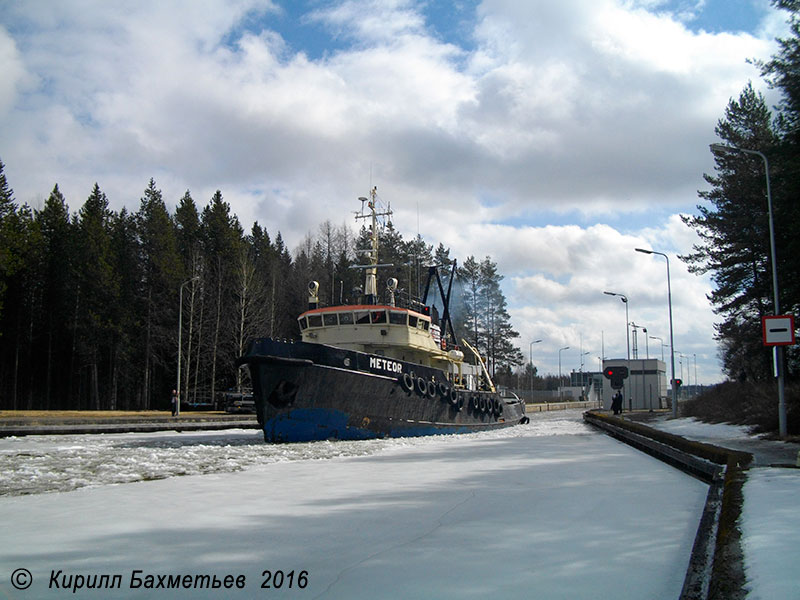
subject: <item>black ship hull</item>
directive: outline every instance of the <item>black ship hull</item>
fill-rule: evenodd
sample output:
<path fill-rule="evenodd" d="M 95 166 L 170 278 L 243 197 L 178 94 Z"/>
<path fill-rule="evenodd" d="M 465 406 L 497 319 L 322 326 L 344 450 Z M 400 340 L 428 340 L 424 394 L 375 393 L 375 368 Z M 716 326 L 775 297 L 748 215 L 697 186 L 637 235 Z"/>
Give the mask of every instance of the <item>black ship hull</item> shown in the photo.
<path fill-rule="evenodd" d="M 515 425 L 526 421 L 524 403 L 515 398 L 504 398 L 495 392 L 460 390 L 451 386 L 442 370 L 385 357 L 318 344 L 279 341 L 265 338 L 254 341 L 238 363 L 249 366 L 258 418 L 267 442 L 298 442 L 333 439 L 346 440 L 476 432 Z"/>

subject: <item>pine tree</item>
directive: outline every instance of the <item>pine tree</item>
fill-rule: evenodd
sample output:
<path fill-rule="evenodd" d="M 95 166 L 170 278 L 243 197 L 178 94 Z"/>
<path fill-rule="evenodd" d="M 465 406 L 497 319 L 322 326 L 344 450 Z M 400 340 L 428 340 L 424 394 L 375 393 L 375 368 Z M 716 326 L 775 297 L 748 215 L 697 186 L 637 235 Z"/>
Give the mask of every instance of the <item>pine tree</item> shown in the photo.
<path fill-rule="evenodd" d="M 800 221 L 800 204 L 796 201 L 800 193 L 800 0 L 773 0 L 773 5 L 789 12 L 790 36 L 778 40 L 781 49 L 769 62 L 759 63 L 770 85 L 781 91 L 781 101 L 778 106 L 777 129 L 780 136 L 780 143 L 771 149 L 770 160 L 773 172 L 773 209 L 775 217 L 775 227 L 781 311 L 797 314 L 800 310 L 800 237 L 796 234 Z M 795 368 L 799 368 L 800 357 L 795 348 L 788 348 L 790 364 L 794 356 Z"/>
<path fill-rule="evenodd" d="M 458 276 L 462 293 L 461 296 L 464 309 L 463 316 L 463 330 L 456 329 L 456 334 L 465 338 L 473 347 L 480 348 L 481 342 L 481 312 L 480 308 L 481 288 L 481 282 L 480 265 L 473 256 L 469 256 L 458 269 Z"/>
<path fill-rule="evenodd" d="M 485 350 L 492 375 L 499 368 L 504 368 L 509 374 L 512 366 L 521 364 L 524 360 L 520 351 L 511 341 L 520 336 L 511 325 L 505 297 L 500 287 L 500 282 L 504 277 L 497 272 L 497 264 L 487 256 L 480 264 L 481 295 L 484 302 L 484 310 Z"/>
<path fill-rule="evenodd" d="M 698 194 L 712 206 L 698 205 L 699 216 L 684 216 L 682 220 L 697 232 L 701 240 L 692 253 L 681 257 L 689 266 L 690 272 L 699 273 L 711 272 L 716 287 L 709 297 L 716 313 L 724 318 L 717 326 L 717 339 L 722 342 L 723 367 L 730 376 L 737 377 L 743 372 L 758 379 L 769 374 L 769 359 L 761 348 L 760 317 L 769 313 L 771 291 L 769 234 L 763 163 L 759 157 L 741 153 L 716 153 L 717 175 L 703 175 L 713 189 Z M 718 136 L 729 146 L 767 151 L 775 146 L 777 139 L 772 129 L 770 112 L 761 96 L 748 83 L 738 99 L 729 101 L 724 118 L 720 120 L 715 130 Z"/>

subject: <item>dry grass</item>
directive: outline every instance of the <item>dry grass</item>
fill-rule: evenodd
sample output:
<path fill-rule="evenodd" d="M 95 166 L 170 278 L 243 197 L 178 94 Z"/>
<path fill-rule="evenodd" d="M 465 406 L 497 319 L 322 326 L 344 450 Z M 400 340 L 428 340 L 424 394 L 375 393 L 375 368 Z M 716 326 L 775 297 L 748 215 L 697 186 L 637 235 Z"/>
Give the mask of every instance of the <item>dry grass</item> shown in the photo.
<path fill-rule="evenodd" d="M 713 387 L 696 398 L 686 402 L 682 407 L 682 416 L 693 416 L 705 421 L 730 423 L 755 426 L 757 432 L 775 432 L 778 428 L 778 405 L 777 387 L 774 382 L 744 383 L 729 381 Z M 787 427 L 789 435 L 797 435 L 800 431 L 800 384 L 788 383 L 785 389 L 785 397 L 787 412 Z"/>
<path fill-rule="evenodd" d="M 98 420 L 141 418 L 171 418 L 171 411 L 90 411 L 62 410 L 48 411 L 42 410 L 20 411 L 5 410 L 0 412 L 0 420 L 29 421 L 35 421 L 39 422 L 51 420 L 55 421 L 72 420 L 83 420 L 87 421 Z M 193 411 L 191 412 L 182 412 L 182 416 L 202 416 L 226 414 L 222 412 L 202 411 Z"/>

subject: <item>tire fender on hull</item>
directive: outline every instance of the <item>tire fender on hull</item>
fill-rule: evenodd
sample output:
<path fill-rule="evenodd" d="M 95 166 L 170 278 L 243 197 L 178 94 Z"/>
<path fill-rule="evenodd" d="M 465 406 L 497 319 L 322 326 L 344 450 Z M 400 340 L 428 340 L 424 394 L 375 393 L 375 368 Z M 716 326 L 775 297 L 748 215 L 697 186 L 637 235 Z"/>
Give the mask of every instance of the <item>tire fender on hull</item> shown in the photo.
<path fill-rule="evenodd" d="M 403 373 L 398 379 L 399 382 L 402 389 L 408 394 L 412 393 L 414 390 L 414 379 L 410 373 Z"/>
<path fill-rule="evenodd" d="M 437 386 L 435 382 L 431 381 L 426 381 L 426 394 L 429 398 L 434 399 L 437 393 Z"/>

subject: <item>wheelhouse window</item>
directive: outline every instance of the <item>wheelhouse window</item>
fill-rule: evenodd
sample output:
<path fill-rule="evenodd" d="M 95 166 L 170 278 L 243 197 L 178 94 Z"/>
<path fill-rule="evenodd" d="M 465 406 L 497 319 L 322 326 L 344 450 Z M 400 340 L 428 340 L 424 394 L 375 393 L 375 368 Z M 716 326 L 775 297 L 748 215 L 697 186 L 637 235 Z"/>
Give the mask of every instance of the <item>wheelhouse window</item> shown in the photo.
<path fill-rule="evenodd" d="M 370 313 L 367 311 L 357 311 L 355 314 L 356 324 L 370 324 Z"/>
<path fill-rule="evenodd" d="M 354 322 L 353 312 L 347 312 L 338 314 L 339 322 L 342 325 L 351 324 L 355 323 Z"/>
<path fill-rule="evenodd" d="M 390 311 L 389 314 L 389 323 L 397 325 L 407 325 L 407 314 L 402 312 Z"/>
<path fill-rule="evenodd" d="M 417 326 L 418 321 L 418 317 L 409 314 L 408 317 L 408 323 L 409 327 L 414 328 L 418 327 Z"/>
<path fill-rule="evenodd" d="M 307 326 L 306 318 L 301 316 L 298 320 L 301 331 L 306 329 L 308 325 Z"/>
<path fill-rule="evenodd" d="M 322 322 L 322 315 L 310 315 L 307 317 L 308 321 L 308 327 L 322 327 L 323 323 Z"/>
<path fill-rule="evenodd" d="M 325 313 L 323 316 L 323 322 L 325 326 L 337 326 L 338 324 L 337 313 Z"/>
<path fill-rule="evenodd" d="M 424 319 L 420 319 L 420 326 L 424 331 L 428 331 L 430 326 L 430 322 Z"/>
<path fill-rule="evenodd" d="M 372 323 L 377 324 L 386 323 L 387 321 L 386 311 L 384 309 L 380 311 L 372 311 L 371 313 Z"/>

